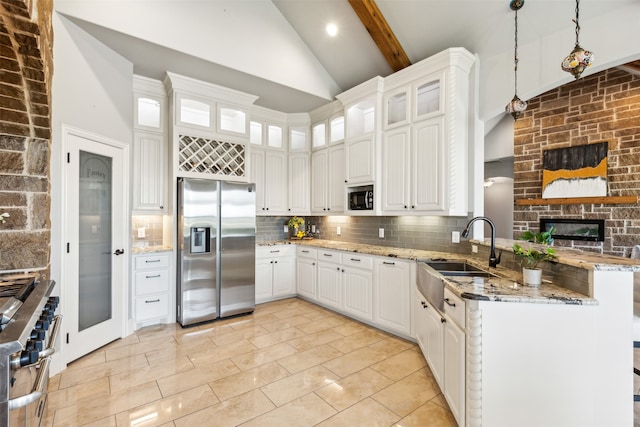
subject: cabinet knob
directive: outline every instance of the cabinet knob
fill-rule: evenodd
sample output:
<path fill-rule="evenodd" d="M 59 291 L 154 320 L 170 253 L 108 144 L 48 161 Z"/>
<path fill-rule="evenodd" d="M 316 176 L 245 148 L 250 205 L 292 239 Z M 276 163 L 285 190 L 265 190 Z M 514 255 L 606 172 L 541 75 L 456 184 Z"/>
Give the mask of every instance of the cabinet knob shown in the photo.
<path fill-rule="evenodd" d="M 414 209 L 416 207 L 413 205 L 412 204 L 411 209 Z"/>
<path fill-rule="evenodd" d="M 446 323 L 446 319 L 445 318 L 441 318 L 441 323 Z"/>
<path fill-rule="evenodd" d="M 288 211 L 291 211 L 291 208 L 289 208 Z"/>
<path fill-rule="evenodd" d="M 340 271 L 340 269 L 341 268 L 337 267 L 337 271 Z"/>
<path fill-rule="evenodd" d="M 268 206 L 266 209 L 267 210 L 269 210 Z"/>
<path fill-rule="evenodd" d="M 348 183 L 348 181 L 346 180 L 343 182 Z"/>
<path fill-rule="evenodd" d="M 277 264 L 279 262 L 275 261 L 273 262 Z"/>
<path fill-rule="evenodd" d="M 344 273 L 345 270 L 344 269 L 340 269 L 342 270 L 340 271 Z"/>
<path fill-rule="evenodd" d="M 327 211 L 330 211 L 330 208 L 327 208 Z"/>
<path fill-rule="evenodd" d="M 313 264 L 312 262 L 312 266 L 315 266 L 316 265 L 315 261 Z"/>
<path fill-rule="evenodd" d="M 164 209 L 164 205 L 163 207 L 161 204 L 160 209 Z"/>
<path fill-rule="evenodd" d="M 407 205 L 404 205 L 404 208 L 407 209 L 408 208 Z"/>

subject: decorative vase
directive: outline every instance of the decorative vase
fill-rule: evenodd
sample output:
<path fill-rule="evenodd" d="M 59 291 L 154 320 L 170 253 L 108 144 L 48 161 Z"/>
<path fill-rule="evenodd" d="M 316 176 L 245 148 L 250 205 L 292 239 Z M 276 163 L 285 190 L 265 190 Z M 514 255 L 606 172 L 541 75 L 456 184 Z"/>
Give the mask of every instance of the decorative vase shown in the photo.
<path fill-rule="evenodd" d="M 525 285 L 534 286 L 538 286 L 541 284 L 542 274 L 542 269 L 531 269 L 523 268 L 523 281 Z"/>

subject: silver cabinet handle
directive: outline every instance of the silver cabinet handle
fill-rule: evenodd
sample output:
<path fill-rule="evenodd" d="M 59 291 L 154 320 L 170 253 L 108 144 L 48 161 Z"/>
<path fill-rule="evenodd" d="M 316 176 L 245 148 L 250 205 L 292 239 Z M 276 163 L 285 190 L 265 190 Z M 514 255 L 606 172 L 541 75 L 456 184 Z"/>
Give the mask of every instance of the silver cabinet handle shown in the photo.
<path fill-rule="evenodd" d="M 334 255 L 325 253 L 323 255 L 327 257 L 331 257 Z"/>
<path fill-rule="evenodd" d="M 361 261 L 360 259 L 352 258 L 349 260 L 356 262 L 361 262 Z"/>
<path fill-rule="evenodd" d="M 303 250 L 300 252 L 305 253 L 309 253 L 309 251 L 307 250 Z"/>
<path fill-rule="evenodd" d="M 395 265 L 395 262 L 389 262 L 383 261 L 383 264 L 390 265 Z"/>
<path fill-rule="evenodd" d="M 278 253 L 281 251 L 279 250 L 272 250 L 269 252 L 274 253 Z"/>
<path fill-rule="evenodd" d="M 162 261 L 159 259 L 154 259 L 156 260 L 145 260 L 145 263 L 154 263 Z"/>
<path fill-rule="evenodd" d="M 147 279 L 154 278 L 158 278 L 162 276 L 159 274 L 156 275 L 148 275 L 144 277 Z"/>
<path fill-rule="evenodd" d="M 145 303 L 153 303 L 160 302 L 160 299 L 157 299 L 153 300 L 145 300 Z"/>
<path fill-rule="evenodd" d="M 11 399 L 8 402 L 9 410 L 12 410 L 24 407 L 38 400 L 42 397 L 49 373 L 49 367 L 51 360 L 49 356 L 40 362 L 40 366 L 31 393 Z"/>
<path fill-rule="evenodd" d="M 449 299 L 450 298 L 445 298 L 444 301 L 446 304 L 452 307 L 455 307 L 455 303 L 451 303 Z"/>

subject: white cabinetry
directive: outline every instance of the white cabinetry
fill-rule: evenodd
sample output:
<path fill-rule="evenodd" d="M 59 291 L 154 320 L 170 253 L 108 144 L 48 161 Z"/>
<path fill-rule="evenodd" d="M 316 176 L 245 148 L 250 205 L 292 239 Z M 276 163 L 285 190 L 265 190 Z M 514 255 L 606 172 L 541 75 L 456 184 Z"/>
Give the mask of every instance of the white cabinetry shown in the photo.
<path fill-rule="evenodd" d="M 317 254 L 318 250 L 314 248 L 301 247 L 297 247 L 296 252 L 296 282 L 298 295 L 309 300 L 314 301 L 316 300 L 317 281 Z"/>
<path fill-rule="evenodd" d="M 311 156 L 311 168 L 312 172 L 311 181 L 311 212 L 319 214 L 341 214 L 344 212 L 345 198 L 346 198 L 344 180 L 345 174 L 344 149 L 344 145 L 342 144 L 325 149 L 314 151 Z"/>
<path fill-rule="evenodd" d="M 155 254 L 141 254 L 133 256 L 134 271 L 133 272 L 133 296 L 134 302 L 133 313 L 136 329 L 145 326 L 161 323 L 168 323 L 170 320 L 169 310 L 170 296 L 169 298 L 170 257 L 170 253 L 159 253 Z"/>
<path fill-rule="evenodd" d="M 443 393 L 455 418 L 459 425 L 464 425 L 465 421 L 465 381 L 466 377 L 465 352 L 465 305 L 464 301 L 456 296 L 447 289 L 444 290 L 445 304 L 444 343 L 444 382 Z"/>
<path fill-rule="evenodd" d="M 415 263 L 393 259 L 374 259 L 374 323 L 378 324 L 383 328 L 407 336 L 411 334 L 410 313 L 411 289 L 412 277 L 415 277 Z"/>
<path fill-rule="evenodd" d="M 339 311 L 342 311 L 342 296 L 341 281 L 342 277 L 341 270 L 341 255 L 339 252 L 324 250 L 318 250 L 318 257 L 317 282 L 317 301 L 321 304 Z"/>
<path fill-rule="evenodd" d="M 133 184 L 132 193 L 133 198 L 132 209 L 134 213 L 148 214 L 153 213 L 164 213 L 168 211 L 167 202 L 168 163 L 167 158 L 168 147 L 167 142 L 167 100 L 164 87 L 161 82 L 134 75 L 134 121 L 132 171 Z"/>
<path fill-rule="evenodd" d="M 271 246 L 258 247 L 256 251 L 256 303 L 260 303 L 295 295 L 295 288 L 294 284 L 295 272 L 295 247 L 291 245 L 275 245 Z"/>
<path fill-rule="evenodd" d="M 256 183 L 256 212 L 260 215 L 271 215 L 286 214 L 288 201 L 287 192 L 288 187 L 287 182 L 287 161 L 285 152 L 252 148 L 250 157 L 251 161 L 251 180 Z"/>
<path fill-rule="evenodd" d="M 415 309 L 416 313 L 415 337 L 439 387 L 444 388 L 443 378 L 444 372 L 444 352 L 443 343 L 444 337 L 443 322 L 443 318 L 437 310 L 425 298 L 418 289 L 415 289 L 417 300 Z"/>
<path fill-rule="evenodd" d="M 343 291 L 343 310 L 346 314 L 364 321 L 372 322 L 373 318 L 372 310 L 373 302 L 373 258 L 356 254 L 343 253 L 342 258 Z"/>
<path fill-rule="evenodd" d="M 310 191 L 311 187 L 310 176 L 310 155 L 307 153 L 289 153 L 289 181 L 288 210 L 289 214 L 296 215 L 308 215 L 310 212 Z"/>
<path fill-rule="evenodd" d="M 370 184 L 374 181 L 375 161 L 375 135 L 368 135 L 356 138 L 352 138 L 345 142 L 346 172 L 345 183 L 349 186 L 361 184 Z"/>

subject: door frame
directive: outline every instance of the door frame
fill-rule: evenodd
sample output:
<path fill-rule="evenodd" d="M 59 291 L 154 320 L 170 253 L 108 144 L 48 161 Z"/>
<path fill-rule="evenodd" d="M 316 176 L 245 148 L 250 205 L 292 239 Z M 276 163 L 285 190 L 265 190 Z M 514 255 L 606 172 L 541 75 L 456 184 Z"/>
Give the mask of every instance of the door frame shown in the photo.
<path fill-rule="evenodd" d="M 122 230 L 118 237 L 114 232 L 114 245 L 125 248 L 125 256 L 123 260 L 123 266 L 120 277 L 112 277 L 112 283 L 121 283 L 121 290 L 122 318 L 116 324 L 120 325 L 120 336 L 124 337 L 129 334 L 128 322 L 131 310 L 129 304 L 130 234 L 130 152 L 131 148 L 130 144 L 126 143 L 95 133 L 62 123 L 61 128 L 61 151 L 63 159 L 63 165 L 66 163 L 66 154 L 69 150 L 68 141 L 70 136 L 75 136 L 113 147 L 122 151 L 123 171 L 122 177 L 124 190 L 120 196 L 122 200 L 123 211 L 120 219 L 123 225 Z M 63 316 L 70 318 L 66 315 L 72 310 L 77 310 L 77 307 L 71 307 L 64 302 L 69 294 L 68 283 L 74 283 L 67 268 L 67 263 L 64 259 L 66 252 L 67 236 L 69 232 L 66 219 L 70 210 L 67 204 L 68 195 L 67 191 L 69 180 L 74 178 L 69 176 L 67 169 L 63 166 L 61 173 L 61 215 L 62 220 L 60 224 L 61 229 L 59 250 L 61 254 L 61 285 L 59 289 Z M 63 367 L 69 364 L 66 339 L 69 328 L 63 319 L 62 328 L 62 333 L 60 337 L 60 350 Z"/>

